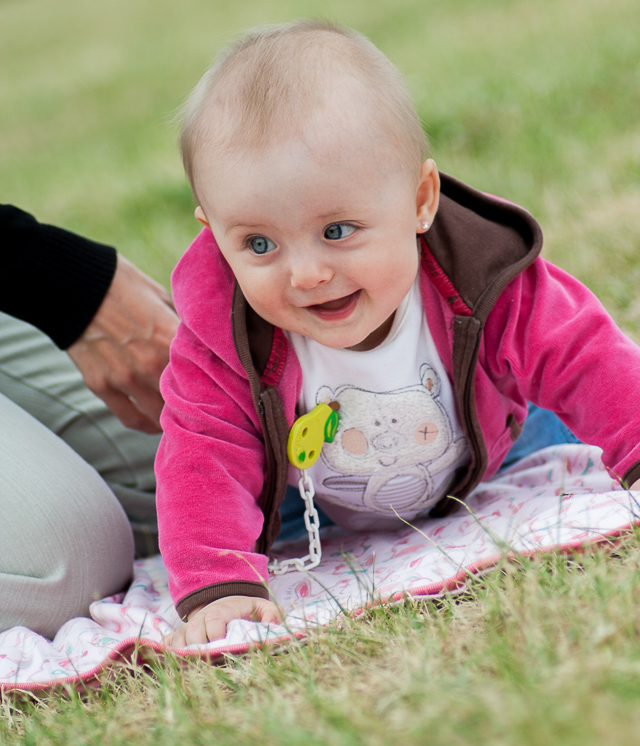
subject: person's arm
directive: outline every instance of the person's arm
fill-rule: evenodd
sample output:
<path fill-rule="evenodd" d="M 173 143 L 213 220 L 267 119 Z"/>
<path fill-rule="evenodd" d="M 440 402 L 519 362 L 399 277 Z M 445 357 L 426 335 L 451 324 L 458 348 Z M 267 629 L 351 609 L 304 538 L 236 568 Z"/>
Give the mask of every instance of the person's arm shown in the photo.
<path fill-rule="evenodd" d="M 163 403 L 159 391 L 159 376 L 168 361 L 169 345 L 179 323 L 169 293 L 109 247 L 56 227 L 39 223 L 31 215 L 12 206 L 0 205 L 0 233 L 2 237 L 0 256 L 0 310 L 34 325 L 50 337 L 56 345 L 67 352 L 80 371 L 88 387 L 105 402 L 126 426 L 148 432 L 160 432 L 159 416 Z"/>
<path fill-rule="evenodd" d="M 162 378 L 161 385 L 166 404 L 161 419 L 164 432 L 156 460 L 158 524 L 161 550 L 169 578 L 169 589 L 181 619 L 188 619 L 200 608 L 230 596 L 242 596 L 269 601 L 267 557 L 254 550 L 265 520 L 258 502 L 264 486 L 265 450 L 258 418 L 254 408 L 247 378 L 231 348 L 226 363 L 206 346 L 182 323 L 171 348 L 171 361 Z"/>
<path fill-rule="evenodd" d="M 115 248 L 92 241 L 60 228 L 40 223 L 31 215 L 11 205 L 0 205 L 0 311 L 32 324 L 49 336 L 60 349 L 65 349 L 78 339 L 95 315 L 113 279 L 116 269 L 117 257 Z"/>
<path fill-rule="evenodd" d="M 582 441 L 603 448 L 603 463 L 623 485 L 637 485 L 640 475 L 640 421 L 636 404 L 640 399 L 640 348 L 621 331 L 591 291 L 561 269 L 542 259 L 538 259 L 508 286 L 491 313 L 485 329 L 485 346 L 493 376 L 497 380 L 514 376 L 523 395 L 538 406 L 555 412 L 569 429 Z"/>
<path fill-rule="evenodd" d="M 80 336 L 66 351 L 81 373 L 88 388 L 101 398 L 125 426 L 149 433 L 161 432 L 159 417 L 164 403 L 159 390 L 159 378 L 169 360 L 169 348 L 179 322 L 170 297 L 165 289 L 139 270 L 119 254 L 117 268 L 110 286 L 94 317 Z"/>

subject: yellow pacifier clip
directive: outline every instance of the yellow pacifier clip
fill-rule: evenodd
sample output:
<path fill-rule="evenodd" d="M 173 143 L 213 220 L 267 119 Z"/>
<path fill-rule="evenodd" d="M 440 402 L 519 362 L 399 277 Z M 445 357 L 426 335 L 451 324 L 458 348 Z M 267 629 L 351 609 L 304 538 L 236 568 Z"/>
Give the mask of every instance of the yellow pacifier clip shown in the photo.
<path fill-rule="evenodd" d="M 319 404 L 309 413 L 302 416 L 295 421 L 290 431 L 287 446 L 287 455 L 291 464 L 300 469 L 307 469 L 317 461 L 323 446 L 324 442 L 332 443 L 335 437 L 339 421 L 337 410 L 339 406 L 336 401 L 330 404 Z"/>
<path fill-rule="evenodd" d="M 309 413 L 302 416 L 295 421 L 290 431 L 287 444 L 287 453 L 290 463 L 299 469 L 300 476 L 298 483 L 300 495 L 305 504 L 304 520 L 309 539 L 309 553 L 305 557 L 281 561 L 270 560 L 268 570 L 277 576 L 293 570 L 302 571 L 313 569 L 320 563 L 322 552 L 319 534 L 319 517 L 313 501 L 315 494 L 313 482 L 306 470 L 316 462 L 325 442 L 333 443 L 339 423 L 338 409 L 339 405 L 336 401 L 329 404 L 319 404 Z"/>

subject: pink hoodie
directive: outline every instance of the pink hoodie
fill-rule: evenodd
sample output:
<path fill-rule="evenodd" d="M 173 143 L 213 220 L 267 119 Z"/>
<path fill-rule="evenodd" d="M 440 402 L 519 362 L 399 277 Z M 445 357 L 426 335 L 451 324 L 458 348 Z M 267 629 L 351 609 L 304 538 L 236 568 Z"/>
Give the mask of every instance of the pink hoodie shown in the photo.
<path fill-rule="evenodd" d="M 640 349 L 619 330 L 594 295 L 574 278 L 538 256 L 542 237 L 528 213 L 476 192 L 443 175 L 444 213 L 440 226 L 423 246 L 420 279 L 424 308 L 439 355 L 455 387 L 460 381 L 459 404 L 477 424 L 475 433 L 466 433 L 478 453 L 475 478 L 456 494 L 463 495 L 481 479 L 494 475 L 524 423 L 528 401 L 555 412 L 581 440 L 602 447 L 604 464 L 629 484 L 640 477 L 640 424 L 633 402 L 640 402 Z M 161 548 L 169 576 L 170 591 L 182 615 L 214 597 L 239 594 L 266 596 L 267 557 L 254 550 L 265 520 L 258 503 L 265 479 L 265 450 L 262 430 L 247 376 L 237 354 L 230 317 L 235 280 L 209 229 L 203 229 L 180 261 L 172 277 L 175 303 L 182 321 L 171 350 L 171 361 L 162 378 L 164 432 L 157 458 L 157 498 Z M 301 387 L 301 369 L 283 334 L 276 329 L 271 357 L 262 379 L 276 387 L 290 428 Z M 471 263 L 489 264 L 495 222 L 504 211 L 524 224 L 525 246 L 511 263 L 489 268 L 493 284 L 480 283 Z M 489 231 L 482 240 L 473 232 L 464 256 L 452 248 L 458 241 L 455 231 L 469 231 L 465 216 L 471 210 L 482 212 Z M 453 344 L 457 327 L 466 335 Z"/>

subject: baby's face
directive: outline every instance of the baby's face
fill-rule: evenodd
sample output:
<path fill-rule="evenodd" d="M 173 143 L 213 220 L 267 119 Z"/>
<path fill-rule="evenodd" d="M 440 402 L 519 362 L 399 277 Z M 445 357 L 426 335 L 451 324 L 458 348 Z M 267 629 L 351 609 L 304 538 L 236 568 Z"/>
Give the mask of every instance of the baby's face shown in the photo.
<path fill-rule="evenodd" d="M 392 158 L 384 157 L 387 148 L 376 153 L 376 144 L 371 137 L 365 142 L 318 127 L 307 138 L 274 144 L 258 152 L 226 154 L 203 147 L 197 155 L 196 183 L 201 204 L 195 215 L 210 227 L 248 302 L 260 316 L 278 327 L 305 335 L 328 347 L 366 350 L 376 346 L 387 336 L 395 311 L 415 280 L 419 259 L 416 238 L 422 220 L 431 221 L 437 208 L 438 182 L 434 161 L 426 162 L 418 187 Z"/>

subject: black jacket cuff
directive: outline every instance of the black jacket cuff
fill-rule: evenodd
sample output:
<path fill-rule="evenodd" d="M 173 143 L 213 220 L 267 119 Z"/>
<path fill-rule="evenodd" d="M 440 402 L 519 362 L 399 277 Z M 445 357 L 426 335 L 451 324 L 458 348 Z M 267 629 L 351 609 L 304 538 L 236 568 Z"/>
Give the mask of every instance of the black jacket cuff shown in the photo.
<path fill-rule="evenodd" d="M 70 232 L 53 226 L 40 224 L 29 214 L 10 206 L 0 206 L 0 235 L 2 239 L 0 254 L 0 310 L 34 325 L 49 336 L 59 348 L 65 349 L 78 339 L 94 317 L 110 286 L 117 267 L 117 254 L 114 248 L 89 240 Z"/>

